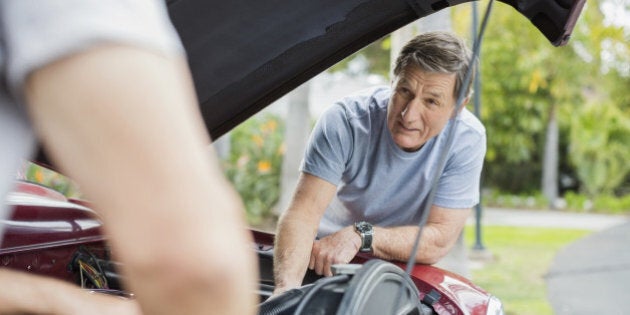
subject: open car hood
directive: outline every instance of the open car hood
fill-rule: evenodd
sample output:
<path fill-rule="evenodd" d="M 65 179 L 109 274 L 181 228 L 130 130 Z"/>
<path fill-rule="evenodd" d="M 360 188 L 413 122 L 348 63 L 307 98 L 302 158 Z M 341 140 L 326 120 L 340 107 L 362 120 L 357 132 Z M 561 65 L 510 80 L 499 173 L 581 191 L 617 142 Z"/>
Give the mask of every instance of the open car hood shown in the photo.
<path fill-rule="evenodd" d="M 168 10 L 173 23 L 179 33 L 187 52 L 204 120 L 210 134 L 216 139 L 272 102 L 334 64 L 372 42 L 417 19 L 431 14 L 447 7 L 465 3 L 471 0 L 326 0 L 312 1 L 278 0 L 255 1 L 241 0 L 219 1 L 197 0 L 168 0 Z M 500 0 L 515 9 L 531 22 L 555 46 L 566 44 L 586 0 Z"/>

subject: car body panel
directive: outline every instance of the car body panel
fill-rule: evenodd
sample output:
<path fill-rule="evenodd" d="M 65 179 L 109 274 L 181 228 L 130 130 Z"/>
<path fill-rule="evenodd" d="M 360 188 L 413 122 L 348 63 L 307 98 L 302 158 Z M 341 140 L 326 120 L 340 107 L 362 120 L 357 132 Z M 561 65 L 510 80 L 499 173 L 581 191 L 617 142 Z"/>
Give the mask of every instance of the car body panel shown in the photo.
<path fill-rule="evenodd" d="M 18 182 L 16 190 L 8 196 L 6 201 L 9 206 L 14 206 L 15 210 L 11 219 L 4 221 L 6 232 L 3 238 L 0 254 L 10 251 L 14 253 L 71 245 L 102 241 L 104 239 L 101 233 L 102 222 L 96 218 L 94 211 L 84 206 L 69 201 L 62 195 L 57 193 L 53 190 L 33 183 L 23 182 Z"/>
<path fill-rule="evenodd" d="M 420 292 L 419 300 L 423 300 L 425 296 L 433 291 L 439 293 L 439 298 L 432 306 L 437 314 L 486 314 L 487 306 L 490 298 L 490 294 L 467 279 L 459 275 L 437 267 L 428 265 L 416 264 L 413 268 L 410 274 L 412 280 Z M 273 283 L 272 272 L 272 266 L 270 262 L 273 254 L 273 246 L 274 235 L 272 234 L 260 231 L 253 231 L 256 242 L 256 248 L 259 254 L 260 268 L 260 272 L 261 278 L 268 283 Z M 367 254 L 359 253 L 351 263 L 363 264 L 368 260 L 375 258 Z M 309 271 L 303 284 L 307 284 L 315 281 L 319 277 Z M 392 262 L 403 270 L 405 269 L 404 263 L 398 262 Z"/>
<path fill-rule="evenodd" d="M 102 232 L 102 224 L 96 213 L 88 207 L 88 201 L 82 201 L 83 205 L 60 199 L 59 195 L 51 190 L 34 183 L 18 182 L 15 192 L 9 196 L 8 202 L 15 207 L 11 219 L 2 222 L 5 226 L 5 235 L 0 250 L 0 264 L 4 267 L 47 276 L 75 283 L 81 283 L 81 271 L 77 264 L 77 259 L 84 252 L 97 256 L 103 268 L 107 269 L 109 284 L 105 289 L 115 289 L 117 294 L 124 295 L 124 289 L 119 282 L 119 277 L 107 263 L 115 264 L 111 259 L 111 253 Z M 410 276 L 419 290 L 421 300 L 432 291 L 438 292 L 440 297 L 433 306 L 438 314 L 484 314 L 490 295 L 463 277 L 436 267 L 425 265 L 415 265 Z M 273 288 L 273 260 L 274 234 L 252 230 L 255 243 L 253 247 L 258 253 L 261 282 Z M 366 254 L 359 254 L 352 263 L 362 263 L 374 257 Z M 320 277 L 311 273 L 305 279 L 305 284 L 316 281 Z M 403 269 L 403 263 L 394 263 Z"/>
<path fill-rule="evenodd" d="M 105 239 L 102 233 L 102 223 L 91 209 L 68 200 L 61 194 L 53 190 L 34 183 L 20 181 L 16 183 L 16 189 L 6 197 L 7 204 L 14 207 L 12 217 L 7 220 L 0 221 L 4 226 L 4 234 L 0 248 L 0 266 L 41 274 L 72 282 L 77 280 L 76 274 L 71 269 L 72 263 L 80 247 L 98 249 L 93 251 L 102 254 L 106 249 Z"/>

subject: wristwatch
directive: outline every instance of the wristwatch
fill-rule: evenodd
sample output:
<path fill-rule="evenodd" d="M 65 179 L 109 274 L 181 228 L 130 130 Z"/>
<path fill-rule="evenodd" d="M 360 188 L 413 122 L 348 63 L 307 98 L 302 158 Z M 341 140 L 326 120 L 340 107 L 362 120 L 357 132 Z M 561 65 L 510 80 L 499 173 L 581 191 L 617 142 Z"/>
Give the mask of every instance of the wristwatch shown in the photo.
<path fill-rule="evenodd" d="M 373 226 L 369 222 L 363 221 L 354 223 L 355 231 L 361 236 L 361 243 L 360 252 L 372 252 L 373 230 Z"/>

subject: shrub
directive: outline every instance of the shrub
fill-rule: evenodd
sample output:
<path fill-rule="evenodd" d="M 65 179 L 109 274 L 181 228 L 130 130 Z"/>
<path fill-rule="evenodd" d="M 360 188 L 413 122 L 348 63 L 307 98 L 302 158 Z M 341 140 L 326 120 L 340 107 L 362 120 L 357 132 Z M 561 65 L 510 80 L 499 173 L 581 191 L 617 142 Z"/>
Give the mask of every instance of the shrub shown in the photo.
<path fill-rule="evenodd" d="M 630 195 L 619 197 L 608 195 L 602 195 L 595 198 L 594 202 L 594 207 L 597 212 L 616 213 L 630 213 Z"/>
<path fill-rule="evenodd" d="M 482 198 L 482 203 L 484 206 L 509 208 L 524 209 L 542 209 L 548 207 L 548 201 L 541 193 L 525 194 L 519 195 L 506 193 L 495 190 L 484 190 Z"/>
<path fill-rule="evenodd" d="M 587 211 L 591 211 L 593 207 L 592 201 L 585 195 L 573 192 L 567 192 L 564 196 L 565 202 L 566 200 L 567 209 L 575 211 L 579 211 L 582 212 Z"/>
<path fill-rule="evenodd" d="M 278 201 L 280 194 L 280 179 L 282 162 L 284 154 L 284 123 L 278 116 L 270 114 L 254 116 L 233 130 L 230 134 L 230 154 L 224 162 L 225 173 L 243 199 L 247 213 L 247 218 L 250 224 L 256 224 L 272 215 L 274 206 Z"/>

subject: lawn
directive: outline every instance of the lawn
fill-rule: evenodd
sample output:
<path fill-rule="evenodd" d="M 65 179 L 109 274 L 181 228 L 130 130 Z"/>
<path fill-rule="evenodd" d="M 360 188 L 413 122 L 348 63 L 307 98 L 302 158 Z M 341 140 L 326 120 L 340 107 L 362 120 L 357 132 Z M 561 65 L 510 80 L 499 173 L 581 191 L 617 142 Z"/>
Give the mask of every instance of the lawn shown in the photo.
<path fill-rule="evenodd" d="M 482 267 L 472 269 L 471 274 L 473 282 L 490 292 L 502 300 L 506 314 L 513 315 L 536 315 L 553 314 L 553 310 L 547 299 L 547 291 L 544 277 L 553 260 L 556 253 L 562 248 L 570 243 L 591 233 L 591 231 L 570 229 L 513 227 L 499 226 L 483 226 L 483 243 L 488 251 L 492 254 L 493 260 L 483 264 Z M 465 233 L 467 242 L 470 249 L 474 241 L 474 226 L 467 226 Z"/>

